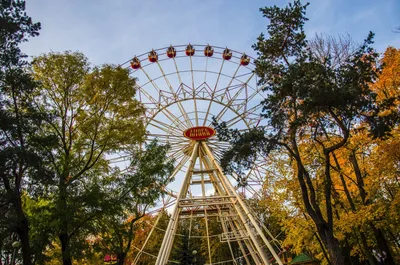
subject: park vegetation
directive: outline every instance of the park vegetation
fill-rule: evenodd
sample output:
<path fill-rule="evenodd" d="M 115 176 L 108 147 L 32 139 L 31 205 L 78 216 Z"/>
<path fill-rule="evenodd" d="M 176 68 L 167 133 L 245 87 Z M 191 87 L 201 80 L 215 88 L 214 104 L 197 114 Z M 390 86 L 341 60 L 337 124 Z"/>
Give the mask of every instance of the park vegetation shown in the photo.
<path fill-rule="evenodd" d="M 25 13 L 25 2 L 21 0 L 0 0 L 0 264 L 64 264 L 102 264 L 105 255 L 112 255 L 117 264 L 152 264 L 160 246 L 169 217 L 167 212 L 148 214 L 149 210 L 164 193 L 163 189 L 168 183 L 174 162 L 167 157 L 169 146 L 145 141 L 144 107 L 135 99 L 136 85 L 128 70 L 112 65 L 92 66 L 83 53 L 68 51 L 41 55 L 28 62 L 27 57 L 20 49 L 20 44 L 39 35 L 41 26 Z M 247 199 L 268 229 L 276 234 L 281 247 L 293 255 L 305 252 L 327 264 L 378 264 L 379 257 L 385 257 L 385 264 L 400 264 L 400 148 L 399 126 L 400 98 L 400 49 L 389 46 L 382 55 L 373 50 L 373 33 L 366 33 L 366 40 L 358 45 L 347 35 L 333 37 L 324 35 L 306 36 L 305 29 L 307 4 L 296 1 L 283 8 L 274 6 L 260 9 L 268 23 L 266 33 L 260 35 L 253 47 L 257 52 L 256 73 L 266 96 L 262 116 L 266 125 L 243 132 L 226 128 L 224 122 L 215 124 L 220 139 L 231 143 L 231 148 L 224 154 L 221 163 L 226 172 L 244 173 L 260 157 L 267 160 L 271 174 L 265 176 L 265 189 L 260 197 Z M 200 240 L 190 244 L 184 228 L 190 224 L 182 223 L 171 258 L 183 264 L 204 264 L 207 253 L 207 242 Z M 217 237 L 211 239 L 213 262 L 229 260 L 232 251 L 240 251 L 234 243 L 231 251 Z M 159 227 L 146 244 L 146 255 L 136 256 L 156 221 Z M 112 159 L 122 154 L 130 163 L 123 171 Z M 191 224 L 195 228 L 192 235 L 203 236 L 205 223 Z M 208 224 L 211 230 L 219 230 L 217 221 Z"/>

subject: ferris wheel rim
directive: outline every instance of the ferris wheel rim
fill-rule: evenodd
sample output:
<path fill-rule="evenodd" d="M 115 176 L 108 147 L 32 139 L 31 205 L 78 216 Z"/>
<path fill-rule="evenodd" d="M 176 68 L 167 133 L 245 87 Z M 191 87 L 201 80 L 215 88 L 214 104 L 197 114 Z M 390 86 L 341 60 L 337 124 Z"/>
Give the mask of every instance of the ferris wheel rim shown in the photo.
<path fill-rule="evenodd" d="M 172 45 L 159 48 L 150 50 L 153 51 L 157 52 L 162 51 L 166 51 L 158 54 L 161 55 L 167 54 L 167 49 L 170 47 L 179 48 L 183 48 L 188 46 L 186 45 L 192 45 L 194 48 L 199 47 L 203 48 L 209 46 L 216 49 L 220 50 L 224 50 L 228 47 L 226 46 L 224 47 L 220 46 L 216 46 L 208 44 L 192 44 L 189 42 L 188 44 L 184 44 Z M 137 55 L 136 55 L 132 57 L 128 60 L 118 65 L 120 67 L 121 67 L 127 64 L 135 57 L 139 58 L 145 56 L 147 56 L 150 51 L 148 51 Z M 255 58 L 243 52 L 242 52 L 229 48 L 229 50 L 236 54 L 241 54 L 241 55 L 245 54 L 251 59 L 250 61 L 250 65 L 256 65 L 253 63 L 257 60 Z M 205 56 L 193 55 L 191 56 L 196 57 L 203 57 Z M 217 52 L 214 53 L 218 54 L 222 54 L 223 53 Z M 239 59 L 241 57 L 235 57 Z M 146 58 L 142 59 L 146 61 Z M 231 57 L 234 58 L 234 56 Z"/>
<path fill-rule="evenodd" d="M 254 58 L 236 50 L 229 49 L 221 46 L 213 46 L 201 44 L 190 44 L 194 49 L 208 47 L 214 49 L 216 54 L 222 54 L 228 49 L 233 56 L 228 59 L 224 57 L 194 55 L 176 56 L 179 53 L 185 53 L 185 44 L 169 46 L 156 49 L 152 49 L 149 53 L 155 53 L 160 52 L 160 56 L 167 54 L 169 48 L 180 48 L 173 57 L 166 56 L 162 59 L 157 57 L 157 60 L 151 62 L 145 65 L 140 65 L 139 68 L 130 70 L 132 75 L 138 71 L 142 70 L 146 76 L 148 80 L 141 84 L 137 81 L 138 93 L 144 93 L 139 97 L 144 97 L 148 99 L 147 105 L 157 105 L 152 109 L 156 109 L 150 116 L 146 116 L 145 123 L 145 127 L 148 128 L 152 121 L 161 113 L 173 105 L 192 100 L 204 100 L 209 101 L 209 108 L 212 103 L 218 104 L 232 112 L 245 123 L 247 128 L 255 124 L 250 122 L 245 118 L 250 115 L 254 108 L 259 108 L 260 103 L 243 113 L 241 108 L 235 109 L 232 103 L 235 100 L 239 100 L 235 97 L 228 102 L 224 96 L 220 99 L 213 96 L 217 92 L 217 82 L 215 85 L 211 97 L 195 95 L 193 97 L 181 98 L 176 97 L 172 100 L 164 95 L 162 97 L 165 102 L 160 103 L 160 101 L 145 92 L 145 86 L 153 86 L 156 91 L 160 94 L 166 94 L 170 91 L 161 90 L 153 83 L 158 80 L 164 78 L 168 86 L 172 89 L 168 79 L 169 76 L 178 75 L 180 82 L 180 86 L 184 86 L 186 82 L 182 82 L 180 74 L 185 73 L 191 73 L 193 83 L 193 72 L 218 75 L 218 81 L 220 75 L 230 79 L 229 85 L 226 88 L 227 92 L 233 81 L 238 82 L 231 87 L 242 85 L 250 90 L 251 97 L 259 96 L 263 99 L 265 99 L 261 93 L 262 88 L 259 88 L 256 81 L 256 88 L 248 84 L 255 74 L 253 68 L 249 66 L 254 66 Z M 179 70 L 175 59 L 182 57 L 190 57 L 190 70 Z M 197 57 L 206 58 L 206 69 L 192 69 L 192 58 Z M 173 71 L 166 73 L 164 72 L 160 63 L 169 59 L 173 59 L 177 71 Z M 152 78 L 143 70 L 148 66 L 155 63 L 159 66 L 161 73 Z M 219 71 L 213 71 L 207 68 L 208 59 L 210 58 L 222 61 L 221 67 Z M 230 62 L 238 66 L 234 74 L 225 74 L 222 69 L 225 62 Z M 244 65 L 236 61 L 229 59 L 234 58 L 239 59 L 241 55 L 246 55 L 249 59 L 249 64 Z M 141 58 L 140 62 L 146 60 L 146 55 L 150 56 L 148 51 L 134 58 Z M 237 72 L 240 67 L 243 67 L 248 71 L 244 74 L 236 76 Z M 188 87 L 194 91 L 201 86 L 208 85 L 205 80 L 200 85 Z M 249 74 L 249 78 L 245 81 L 238 79 Z M 174 117 L 174 122 L 181 123 L 178 118 Z M 243 100 L 245 108 L 249 100 Z M 122 66 L 129 63 L 129 60 L 119 65 Z M 203 126 L 210 121 L 206 119 L 203 122 Z M 240 88 L 238 94 L 244 89 Z M 188 116 L 185 112 L 182 114 Z M 227 111 L 224 110 L 222 115 Z M 259 116 L 258 121 L 262 118 Z M 211 86 L 208 87 L 211 91 Z M 206 118 L 208 117 L 207 113 Z"/>

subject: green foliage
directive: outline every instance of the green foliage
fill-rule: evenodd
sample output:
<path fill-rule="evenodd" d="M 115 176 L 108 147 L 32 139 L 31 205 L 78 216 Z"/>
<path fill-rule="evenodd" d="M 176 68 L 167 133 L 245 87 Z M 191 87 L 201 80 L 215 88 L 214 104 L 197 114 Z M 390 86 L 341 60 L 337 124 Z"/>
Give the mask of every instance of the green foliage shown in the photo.
<path fill-rule="evenodd" d="M 153 206 L 161 195 L 165 195 L 164 187 L 170 182 L 169 177 L 173 169 L 173 161 L 167 158 L 168 146 L 158 145 L 156 140 L 146 145 L 144 150 L 135 154 L 132 158 L 131 165 L 127 173 L 115 172 L 116 181 L 112 184 L 118 188 L 110 190 L 106 199 L 111 203 L 110 209 L 112 213 L 103 214 L 96 219 L 96 227 L 93 235 L 100 237 L 100 242 L 102 247 L 108 253 L 113 253 L 117 255 L 119 264 L 122 264 L 130 250 L 134 238 L 136 226 L 142 225 L 138 221 L 146 215 L 148 209 Z"/>
<path fill-rule="evenodd" d="M 178 232 L 174 239 L 174 244 L 172 249 L 171 254 L 169 259 L 179 262 L 181 264 L 194 265 L 205 264 L 207 259 L 208 252 L 203 250 L 207 248 L 207 240 L 204 238 L 198 238 L 201 236 L 205 236 L 205 229 L 204 224 L 201 219 L 193 218 L 192 220 L 184 219 L 180 221 Z"/>
<path fill-rule="evenodd" d="M 32 250 L 34 254 L 34 260 L 35 264 L 42 264 L 49 259 L 46 256 L 44 251 L 46 247 L 50 246 L 53 240 L 55 240 L 54 234 L 55 234 L 55 222 L 53 213 L 55 210 L 55 205 L 53 201 L 49 199 L 39 197 L 35 198 L 32 197 L 28 194 L 24 194 L 23 199 L 23 203 L 26 214 L 29 220 L 30 226 L 30 235 Z"/>
<path fill-rule="evenodd" d="M 115 171 L 110 166 L 108 157 L 124 152 L 137 150 L 137 146 L 142 140 L 144 132 L 144 127 L 141 119 L 143 110 L 139 102 L 134 99 L 135 92 L 135 80 L 130 77 L 127 70 L 109 65 L 105 65 L 91 69 L 86 57 L 80 53 L 65 52 L 65 53 L 52 53 L 35 58 L 33 62 L 33 75 L 40 84 L 40 90 L 37 96 L 43 104 L 39 109 L 49 114 L 44 124 L 43 134 L 55 134 L 57 138 L 56 152 L 49 150 L 48 154 L 51 158 L 50 164 L 56 179 L 47 186 L 48 198 L 52 199 L 56 206 L 52 214 L 56 221 L 54 231 L 57 231 L 61 246 L 64 264 L 71 264 L 72 256 L 79 258 L 82 253 L 82 248 L 88 247 L 85 238 L 90 234 L 93 220 L 112 207 L 112 202 L 107 200 L 110 189 L 119 189 L 116 185 Z"/>
<path fill-rule="evenodd" d="M 1 51 L 0 56 L 1 68 L 2 68 L 0 80 L 4 83 L 4 70 L 10 67 L 15 69 L 24 65 L 26 65 L 26 61 L 20 60 L 26 57 L 22 54 L 19 48 L 19 44 L 28 40 L 28 37 L 34 37 L 38 35 L 41 27 L 40 23 L 34 23 L 30 17 L 25 12 L 25 1 L 17 0 L 0 0 L 0 7 L 1 14 L 0 21 L 0 47 Z"/>
<path fill-rule="evenodd" d="M 174 260 L 175 260 L 180 263 L 178 264 L 186 265 L 190 265 L 194 264 L 194 257 L 195 259 L 193 252 L 194 249 L 190 246 L 189 242 L 189 235 L 186 233 L 182 235 L 182 239 L 178 241 L 177 253 L 176 254 Z"/>
<path fill-rule="evenodd" d="M 135 232 L 132 245 L 141 248 L 144 244 L 147 238 L 149 237 L 149 239 L 144 249 L 145 252 L 150 254 L 150 255 L 142 253 L 138 259 L 137 264 L 140 265 L 145 265 L 154 263 L 160 249 L 165 233 L 165 229 L 167 228 L 169 219 L 167 211 L 160 211 L 157 215 L 153 216 L 148 214 L 138 221 L 134 228 Z M 138 254 L 138 249 L 134 248 L 131 251 L 131 262 Z M 158 229 L 154 229 L 150 238 L 149 236 L 151 231 L 154 225 L 156 225 Z M 176 258 L 171 257 L 172 261 Z"/>
<path fill-rule="evenodd" d="M 24 190 L 28 190 L 33 194 L 42 189 L 36 184 L 40 181 L 51 179 L 51 173 L 46 165 L 48 158 L 43 151 L 43 146 L 51 146 L 53 142 L 51 133 L 45 136 L 36 135 L 46 114 L 35 109 L 33 103 L 35 99 L 34 95 L 37 90 L 36 84 L 26 70 L 28 63 L 24 60 L 26 56 L 21 52 L 19 45 L 30 37 L 37 36 L 40 28 L 40 23 L 33 23 L 30 17 L 25 13 L 25 1 L 0 0 L 0 146 L 0 176 L 1 180 L 0 191 L 0 213 L 2 217 L 0 223 L 0 249 L 8 247 L 11 241 L 17 240 L 21 242 L 23 264 L 31 264 L 32 260 L 29 236 L 29 222 L 24 211 L 21 198 Z"/>

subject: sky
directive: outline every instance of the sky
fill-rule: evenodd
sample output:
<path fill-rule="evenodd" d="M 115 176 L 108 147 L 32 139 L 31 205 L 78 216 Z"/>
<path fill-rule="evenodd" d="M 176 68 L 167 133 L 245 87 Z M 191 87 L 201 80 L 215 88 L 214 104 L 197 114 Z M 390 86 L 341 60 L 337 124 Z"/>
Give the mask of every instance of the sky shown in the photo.
<path fill-rule="evenodd" d="M 27 0 L 27 13 L 36 21 L 42 22 L 42 29 L 39 35 L 23 45 L 23 51 L 30 56 L 34 56 L 52 51 L 57 52 L 68 50 L 83 52 L 93 64 L 113 63 L 117 64 L 127 61 L 135 55 L 166 46 L 191 43 L 196 44 L 208 44 L 225 47 L 255 55 L 251 47 L 261 32 L 266 32 L 267 21 L 259 11 L 260 7 L 275 5 L 284 6 L 289 2 L 285 0 L 249 0 L 245 1 L 233 0 L 122 0 Z M 400 47 L 400 33 L 394 33 L 393 29 L 400 26 L 400 0 L 311 0 L 307 12 L 309 20 L 306 25 L 307 36 L 314 36 L 316 32 L 333 35 L 349 33 L 356 42 L 362 42 L 370 30 L 376 34 L 375 48 L 382 53 L 388 45 Z"/>

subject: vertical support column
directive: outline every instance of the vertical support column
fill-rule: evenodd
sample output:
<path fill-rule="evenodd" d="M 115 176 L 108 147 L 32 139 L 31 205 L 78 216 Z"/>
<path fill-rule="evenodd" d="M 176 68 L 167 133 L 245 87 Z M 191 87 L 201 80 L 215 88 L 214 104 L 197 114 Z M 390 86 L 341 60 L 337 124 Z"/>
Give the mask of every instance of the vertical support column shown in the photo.
<path fill-rule="evenodd" d="M 234 208 L 233 210 L 236 212 L 241 220 L 241 224 L 243 224 L 246 230 L 251 238 L 251 240 L 244 240 L 243 242 L 246 246 L 252 257 L 255 264 L 259 265 L 263 265 L 261 257 L 264 253 L 260 246 L 256 252 L 255 247 L 260 245 L 256 237 L 252 233 L 251 235 L 251 230 L 246 221 L 243 215 L 242 211 L 237 205 L 234 199 L 231 197 L 231 201 Z M 214 187 L 219 191 L 220 195 L 232 195 L 236 196 L 235 192 L 234 190 L 230 191 L 226 184 L 220 180 L 220 176 L 218 176 L 217 171 L 218 171 L 212 164 L 212 163 L 206 155 L 205 151 L 200 147 L 199 151 L 202 161 L 207 169 L 213 169 L 213 173 L 209 177 L 213 179 Z M 236 228 L 243 237 L 244 235 L 243 230 L 242 232 L 238 221 L 235 222 L 232 222 L 231 226 L 234 231 L 236 225 Z M 242 252 L 245 256 L 245 253 L 241 247 Z M 270 263 L 266 263 L 267 265 Z"/>
<path fill-rule="evenodd" d="M 199 144 L 201 143 L 196 142 L 193 148 L 193 150 L 189 161 L 189 165 L 186 173 L 179 193 L 177 199 L 176 203 L 174 207 L 173 212 L 164 236 L 163 241 L 158 254 L 157 259 L 155 265 L 166 265 L 172 248 L 172 245 L 177 228 L 178 224 L 180 211 L 179 204 L 181 200 L 185 197 L 187 193 L 190 180 L 193 170 L 198 154 Z"/>
<path fill-rule="evenodd" d="M 242 240 L 244 241 L 238 240 L 238 244 L 245 259 L 247 265 L 251 264 L 248 258 L 245 250 L 242 244 L 245 244 L 249 252 L 253 259 L 256 264 L 261 264 L 261 261 L 259 257 L 253 247 L 248 240 Z M 219 195 L 227 195 L 226 191 L 221 185 L 223 184 L 218 181 L 214 169 L 213 173 L 209 173 L 209 177 L 212 181 L 214 188 Z M 209 164 L 211 164 L 205 156 L 205 151 L 199 148 L 199 155 L 200 161 L 208 171 L 214 168 Z M 241 236 L 245 236 L 242 230 L 235 227 L 232 221 L 228 222 L 232 230 L 238 229 Z M 227 224 L 223 220 L 221 223 L 223 230 L 225 233 L 229 231 Z M 228 242 L 232 255 L 234 261 L 235 258 L 232 252 L 231 244 Z M 217 206 L 220 217 L 221 217 L 221 212 L 219 206 Z M 236 264 L 236 261 L 233 262 Z"/>
<path fill-rule="evenodd" d="M 248 209 L 247 206 L 239 195 L 235 191 L 234 187 L 223 173 L 221 168 L 208 147 L 206 143 L 202 142 L 202 147 L 213 164 L 221 177 L 221 181 L 226 185 L 229 190 L 233 192 L 236 197 L 237 201 L 243 210 L 245 215 L 248 217 L 252 225 L 260 236 L 266 245 L 278 264 L 283 265 L 283 264 L 279 257 L 266 237 L 256 221 Z M 255 244 L 263 260 L 266 264 L 270 264 L 267 258 L 263 253 L 262 248 L 260 252 L 260 246 L 256 243 L 256 239 Z M 255 239 L 253 233 L 248 233 L 254 242 Z M 249 232 L 252 232 L 248 229 L 248 225 L 244 219 L 244 223 Z M 242 218 L 242 214 L 239 208 L 238 213 Z"/>

